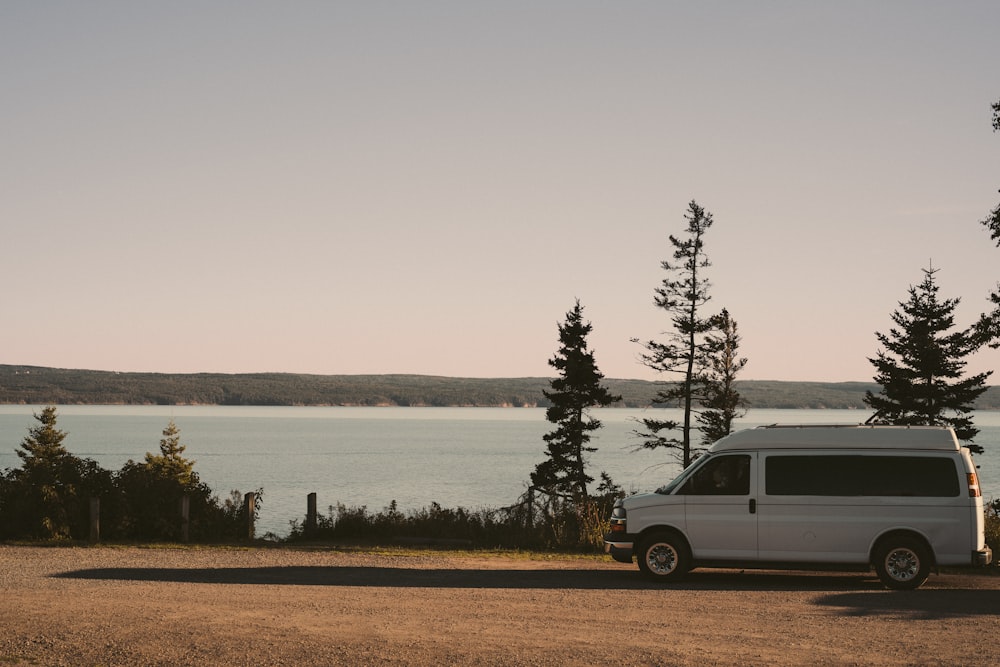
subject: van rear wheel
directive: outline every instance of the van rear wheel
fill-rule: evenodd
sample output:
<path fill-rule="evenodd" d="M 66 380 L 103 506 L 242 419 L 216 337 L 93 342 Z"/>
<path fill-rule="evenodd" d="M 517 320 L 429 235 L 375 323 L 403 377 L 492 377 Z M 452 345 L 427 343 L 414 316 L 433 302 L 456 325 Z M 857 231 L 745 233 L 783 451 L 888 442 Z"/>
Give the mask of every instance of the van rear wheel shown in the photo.
<path fill-rule="evenodd" d="M 660 531 L 651 534 L 640 541 L 637 560 L 640 571 L 649 579 L 660 582 L 674 581 L 682 577 L 691 567 L 691 561 L 688 547 L 684 540 L 676 533 L 669 531 Z"/>
<path fill-rule="evenodd" d="M 875 559 L 875 568 L 880 580 L 888 589 L 907 590 L 915 589 L 922 585 L 928 577 L 930 569 L 930 553 L 920 541 L 911 537 L 901 536 L 886 540 L 877 551 Z"/>

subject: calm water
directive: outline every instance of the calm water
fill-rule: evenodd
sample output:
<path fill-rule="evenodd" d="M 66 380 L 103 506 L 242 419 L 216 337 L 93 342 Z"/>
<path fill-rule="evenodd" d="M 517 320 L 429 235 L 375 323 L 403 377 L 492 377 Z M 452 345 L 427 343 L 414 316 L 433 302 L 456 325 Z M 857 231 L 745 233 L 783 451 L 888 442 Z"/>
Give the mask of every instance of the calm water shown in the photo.
<path fill-rule="evenodd" d="M 337 503 L 378 511 L 395 499 L 401 510 L 418 509 L 437 502 L 446 507 L 484 508 L 510 505 L 525 491 L 533 467 L 545 457 L 542 436 L 551 429 L 542 409 L 496 408 L 191 407 L 150 406 L 60 406 L 57 426 L 68 434 L 64 444 L 74 455 L 95 459 L 104 468 L 117 471 L 128 459 L 141 460 L 146 452 L 157 452 L 163 428 L 172 417 L 203 481 L 224 498 L 233 488 L 245 492 L 263 487 L 265 496 L 257 533 L 288 534 L 289 521 L 304 518 L 307 493 L 316 492 L 321 511 Z M 605 424 L 592 443 L 599 448 L 591 457 L 590 472 L 596 478 L 603 469 L 628 491 L 649 491 L 670 480 L 680 469 L 662 452 L 634 452 L 633 419 L 650 413 L 667 416 L 671 412 L 604 408 L 594 413 Z M 976 457 L 986 498 L 1000 497 L 1000 412 L 979 412 L 974 416 L 986 454 Z M 773 423 L 859 423 L 869 413 L 855 410 L 753 410 L 739 423 L 741 428 Z M 32 415 L 40 407 L 0 405 L 0 469 L 21 466 L 15 452 L 29 429 L 37 424 Z"/>

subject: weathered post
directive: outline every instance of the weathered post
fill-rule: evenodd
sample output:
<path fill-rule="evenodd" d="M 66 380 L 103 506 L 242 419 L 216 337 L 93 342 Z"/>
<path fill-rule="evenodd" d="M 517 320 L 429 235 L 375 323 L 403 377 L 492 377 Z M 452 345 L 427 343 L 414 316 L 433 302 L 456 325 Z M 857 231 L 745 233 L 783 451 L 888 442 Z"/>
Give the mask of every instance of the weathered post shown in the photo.
<path fill-rule="evenodd" d="M 92 543 L 96 543 L 100 541 L 100 523 L 99 519 L 100 515 L 100 498 L 92 497 L 90 500 L 90 530 L 89 541 Z"/>
<path fill-rule="evenodd" d="M 254 519 L 256 503 L 255 504 L 256 494 L 253 492 L 249 492 L 244 495 L 244 510 L 246 518 L 246 537 L 248 541 L 252 541 L 254 538 Z"/>
<path fill-rule="evenodd" d="M 307 511 L 305 529 L 305 535 L 310 536 L 314 535 L 317 528 L 317 496 L 316 492 L 308 493 L 307 500 Z"/>
<path fill-rule="evenodd" d="M 189 542 L 190 536 L 190 496 L 186 494 L 180 497 L 181 532 L 181 541 L 185 543 Z"/>

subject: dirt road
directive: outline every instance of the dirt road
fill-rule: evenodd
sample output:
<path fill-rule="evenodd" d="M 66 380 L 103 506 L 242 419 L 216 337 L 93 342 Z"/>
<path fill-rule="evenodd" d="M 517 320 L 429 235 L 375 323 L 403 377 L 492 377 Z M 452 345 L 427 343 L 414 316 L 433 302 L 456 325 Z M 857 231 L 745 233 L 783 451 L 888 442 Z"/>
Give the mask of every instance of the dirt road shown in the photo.
<path fill-rule="evenodd" d="M 436 554 L 364 554 L 322 550 L 228 549 L 50 548 L 0 546 L 0 664 L 83 665 L 329 665 L 436 664 L 493 665 L 809 665 L 1000 664 L 1000 577 L 964 574 L 933 575 L 922 589 L 912 592 L 884 591 L 872 575 L 774 572 L 694 571 L 686 581 L 664 589 L 643 581 L 635 568 L 599 559 L 545 560 Z"/>

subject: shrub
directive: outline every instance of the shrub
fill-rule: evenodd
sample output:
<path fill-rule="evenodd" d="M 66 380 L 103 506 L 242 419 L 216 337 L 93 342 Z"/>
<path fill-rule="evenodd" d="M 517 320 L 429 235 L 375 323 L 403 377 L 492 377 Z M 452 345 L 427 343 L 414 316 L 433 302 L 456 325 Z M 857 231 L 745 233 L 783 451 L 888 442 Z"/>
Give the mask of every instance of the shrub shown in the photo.
<path fill-rule="evenodd" d="M 585 505 L 578 505 L 562 498 L 528 491 L 512 506 L 495 509 L 445 508 L 433 501 L 430 506 L 404 513 L 399 511 L 395 499 L 379 513 L 370 513 L 366 506 L 348 507 L 340 503 L 329 507 L 328 514 L 318 513 L 315 530 L 307 531 L 304 523 L 292 520 L 288 543 L 309 540 L 351 540 L 379 543 L 417 540 L 441 543 L 460 543 L 477 548 L 548 549 L 594 551 L 602 549 L 604 531 L 614 502 L 619 496 L 620 490 L 611 485 Z"/>
<path fill-rule="evenodd" d="M 197 473 L 191 473 L 185 482 L 174 476 L 162 474 L 160 470 L 147 464 L 128 461 L 118 473 L 115 479 L 122 509 L 118 522 L 111 525 L 105 534 L 107 538 L 146 541 L 181 541 L 181 499 L 186 496 L 189 504 L 189 540 L 196 542 L 215 542 L 235 540 L 244 537 L 243 528 L 248 524 L 242 495 L 237 489 L 231 492 L 230 498 L 220 501 L 210 488 L 199 480 Z M 255 494 L 254 520 L 256 519 L 262 502 L 263 490 L 258 488 Z"/>
<path fill-rule="evenodd" d="M 399 511 L 395 499 L 379 513 L 370 513 L 366 506 L 348 507 L 339 503 L 328 508 L 328 514 L 318 513 L 316 531 L 307 531 L 303 523 L 291 521 L 291 531 L 286 540 L 292 542 L 304 540 L 354 540 L 379 543 L 413 540 L 436 542 L 459 542 L 478 547 L 521 546 L 510 529 L 506 510 L 481 509 L 475 511 L 460 507 L 455 509 L 444 508 L 437 503 L 405 514 Z"/>
<path fill-rule="evenodd" d="M 993 552 L 993 561 L 992 566 L 996 568 L 1000 568 L 1000 539 L 1000 499 L 995 499 L 986 505 L 985 516 L 985 542 L 989 545 Z"/>
<path fill-rule="evenodd" d="M 119 510 L 111 473 L 103 469 L 93 460 L 65 454 L 48 465 L 9 469 L 0 476 L 0 539 L 84 540 L 89 537 L 90 497 L 102 498 L 102 512 L 112 516 Z"/>

